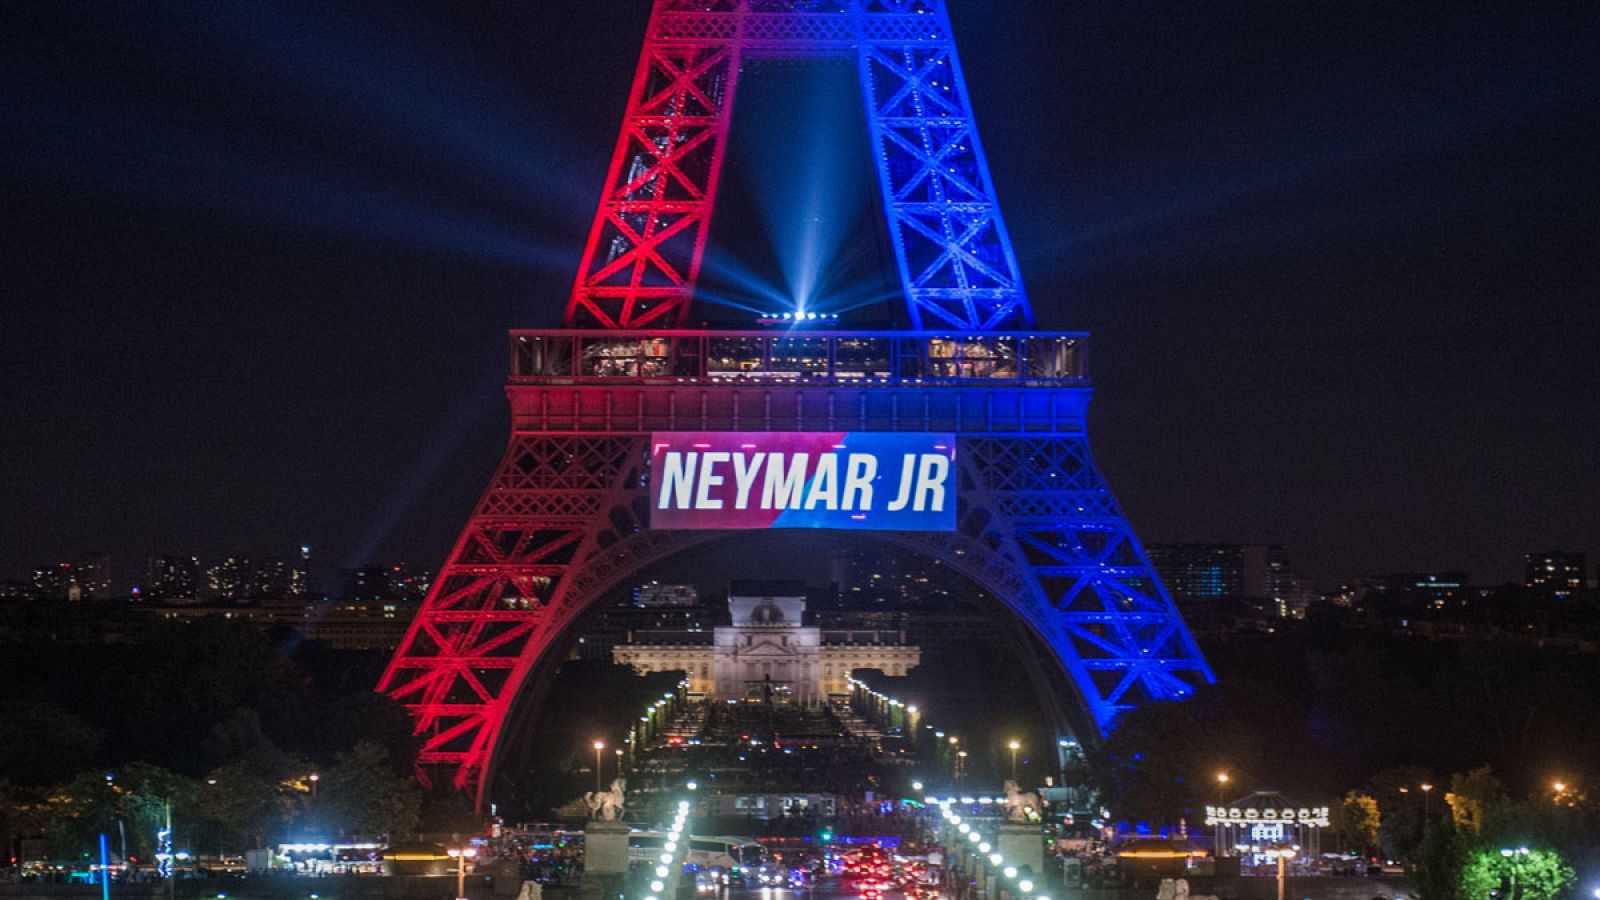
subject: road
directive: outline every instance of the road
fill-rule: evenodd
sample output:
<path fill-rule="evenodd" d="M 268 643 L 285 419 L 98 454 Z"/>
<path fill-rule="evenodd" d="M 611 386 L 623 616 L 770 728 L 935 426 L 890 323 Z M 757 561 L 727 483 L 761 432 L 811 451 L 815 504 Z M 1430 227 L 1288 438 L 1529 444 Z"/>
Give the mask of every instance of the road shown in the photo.
<path fill-rule="evenodd" d="M 804 890 L 779 889 L 769 888 L 763 889 L 751 887 L 735 888 L 725 895 L 726 900 L 856 900 L 859 896 L 857 891 L 846 888 L 840 878 L 828 878 L 813 888 Z M 904 894 L 897 889 L 881 894 L 882 900 L 905 900 Z M 710 900 L 711 894 L 707 893 L 700 896 Z"/>

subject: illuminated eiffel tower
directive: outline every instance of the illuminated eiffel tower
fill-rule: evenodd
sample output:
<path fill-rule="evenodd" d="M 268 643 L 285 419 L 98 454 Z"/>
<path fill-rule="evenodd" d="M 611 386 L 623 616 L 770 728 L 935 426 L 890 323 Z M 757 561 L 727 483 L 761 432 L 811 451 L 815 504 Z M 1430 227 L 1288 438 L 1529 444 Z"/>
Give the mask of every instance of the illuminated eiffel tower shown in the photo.
<path fill-rule="evenodd" d="M 886 437 L 949 446 L 955 504 L 946 527 L 875 528 L 853 536 L 936 558 L 1003 602 L 1053 654 L 1076 693 L 1078 730 L 1092 742 L 1134 704 L 1184 697 L 1213 676 L 1090 456 L 1085 421 L 1090 395 L 1086 334 L 1037 330 L 979 140 L 948 16 L 942 0 L 655 0 L 623 127 L 561 330 L 512 332 L 512 431 L 508 451 L 379 685 L 414 715 L 424 777 L 445 775 L 483 801 L 510 721 L 535 706 L 577 617 L 596 599 L 687 550 L 737 539 L 735 528 L 650 527 L 670 491 L 652 489 L 653 454 L 687 433 L 713 443 L 719 434 L 774 442 L 813 437 L 867 446 Z M 838 58 L 856 66 L 909 328 L 891 331 L 842 331 L 804 312 L 737 330 L 688 330 L 743 66 L 773 57 Z M 838 519 L 798 517 L 813 527 L 841 527 Z"/>

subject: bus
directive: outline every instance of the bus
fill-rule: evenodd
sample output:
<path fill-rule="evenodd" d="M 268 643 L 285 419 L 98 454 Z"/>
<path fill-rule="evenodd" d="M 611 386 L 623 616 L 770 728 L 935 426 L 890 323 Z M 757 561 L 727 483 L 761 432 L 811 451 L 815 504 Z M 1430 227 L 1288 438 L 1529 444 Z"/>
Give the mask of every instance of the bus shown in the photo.
<path fill-rule="evenodd" d="M 688 867 L 698 870 L 720 870 L 726 872 L 757 868 L 766 862 L 766 851 L 759 843 L 745 837 L 690 835 L 687 839 L 685 863 Z M 640 830 L 629 834 L 629 862 L 656 863 L 666 841 L 666 833 Z"/>

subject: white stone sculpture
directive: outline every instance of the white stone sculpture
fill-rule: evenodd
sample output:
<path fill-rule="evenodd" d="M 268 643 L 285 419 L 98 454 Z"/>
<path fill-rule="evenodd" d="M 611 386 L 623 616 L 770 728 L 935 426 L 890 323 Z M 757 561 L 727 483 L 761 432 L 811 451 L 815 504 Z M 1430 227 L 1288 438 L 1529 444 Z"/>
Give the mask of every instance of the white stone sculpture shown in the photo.
<path fill-rule="evenodd" d="M 1026 823 L 1039 821 L 1042 805 L 1038 794 L 1034 792 L 1022 792 L 1015 781 L 1008 780 L 1004 782 L 1005 796 L 1005 812 L 1009 821 Z"/>
<path fill-rule="evenodd" d="M 613 780 L 609 790 L 602 792 L 586 792 L 584 799 L 590 811 L 591 819 L 598 821 L 617 821 L 622 818 L 625 801 L 625 779 L 619 777 Z"/>

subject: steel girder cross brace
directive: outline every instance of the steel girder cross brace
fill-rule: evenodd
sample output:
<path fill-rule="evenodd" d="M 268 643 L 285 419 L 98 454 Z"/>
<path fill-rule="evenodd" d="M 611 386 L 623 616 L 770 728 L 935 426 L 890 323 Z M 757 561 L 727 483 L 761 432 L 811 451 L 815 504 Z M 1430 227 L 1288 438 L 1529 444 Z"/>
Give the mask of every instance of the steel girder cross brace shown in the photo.
<path fill-rule="evenodd" d="M 614 523 L 608 512 L 626 504 L 642 477 L 644 446 L 641 437 L 587 437 L 514 434 L 503 461 L 380 681 L 379 691 L 406 705 L 421 743 L 417 769 L 426 781 L 431 770 L 449 769 L 456 787 L 482 799 L 483 780 L 509 707 L 537 658 L 591 598 L 561 590 L 574 563 L 592 556 L 597 547 L 617 541 L 616 528 L 637 532 L 637 523 Z"/>
<path fill-rule="evenodd" d="M 912 328 L 957 328 L 971 332 L 1030 326 L 1032 317 L 977 130 L 946 9 L 941 0 L 656 0 L 623 125 L 565 319 L 569 326 L 627 329 L 682 327 L 689 323 L 693 292 L 703 260 L 730 128 L 741 64 L 749 56 L 853 55 L 857 63 L 886 215 Z"/>
<path fill-rule="evenodd" d="M 1074 683 L 1095 726 L 1103 733 L 1111 730 L 1119 714 L 1149 702 L 1186 699 L 1198 685 L 1214 682 L 1214 676 L 1090 454 L 1088 438 L 1082 433 L 1032 438 L 974 438 L 961 441 L 962 505 L 968 512 L 961 528 L 1027 572 L 1028 586 L 1010 604 L 1051 646 Z"/>

